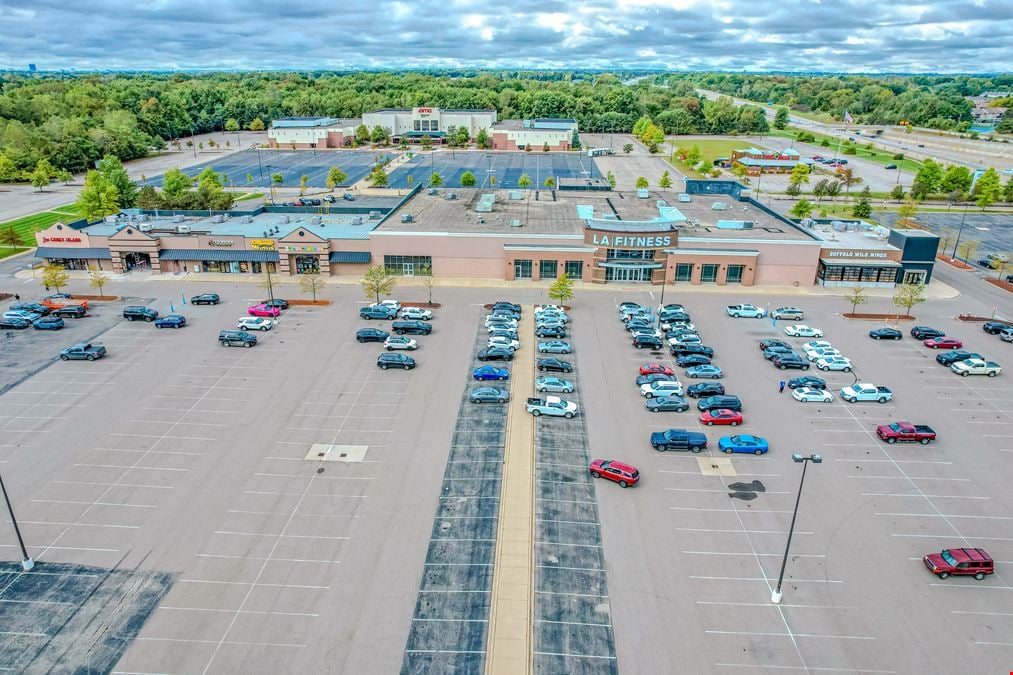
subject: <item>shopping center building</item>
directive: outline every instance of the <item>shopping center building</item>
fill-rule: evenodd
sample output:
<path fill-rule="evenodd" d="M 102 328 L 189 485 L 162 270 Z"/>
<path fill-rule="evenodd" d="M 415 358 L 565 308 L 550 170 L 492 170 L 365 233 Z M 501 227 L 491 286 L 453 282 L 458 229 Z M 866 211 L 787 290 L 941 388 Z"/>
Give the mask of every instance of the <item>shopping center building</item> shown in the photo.
<path fill-rule="evenodd" d="M 158 273 L 258 273 L 268 270 L 282 274 L 361 275 L 368 264 L 382 264 L 395 274 L 412 276 L 427 268 L 437 277 L 537 280 L 554 279 L 563 272 L 586 283 L 767 284 L 877 286 L 930 281 L 938 237 L 927 232 L 889 229 L 859 221 L 805 221 L 797 223 L 752 200 L 750 191 L 734 181 L 687 181 L 687 192 L 643 190 L 632 192 L 545 190 L 416 189 L 403 196 L 364 196 L 347 206 L 339 203 L 327 209 L 261 207 L 245 214 L 181 215 L 130 212 L 95 223 L 57 223 L 37 234 L 38 257 L 71 269 L 99 268 L 123 273 L 138 268 Z"/>

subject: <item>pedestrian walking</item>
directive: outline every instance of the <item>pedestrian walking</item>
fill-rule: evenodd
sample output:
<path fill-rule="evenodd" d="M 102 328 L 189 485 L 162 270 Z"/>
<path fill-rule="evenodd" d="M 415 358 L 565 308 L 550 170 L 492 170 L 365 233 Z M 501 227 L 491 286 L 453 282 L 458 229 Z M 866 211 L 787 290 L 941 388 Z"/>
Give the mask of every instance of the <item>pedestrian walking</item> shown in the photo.
<path fill-rule="evenodd" d="M 20 302 L 20 298 L 21 299 L 19 294 L 15 294 L 15 300 L 16 302 Z"/>
<path fill-rule="evenodd" d="M 44 285 L 46 291 L 48 292 L 50 289 L 48 285 Z"/>
<path fill-rule="evenodd" d="M 784 382 L 783 380 L 779 382 L 779 393 L 783 393 L 783 392 L 785 388 L 785 380 Z"/>

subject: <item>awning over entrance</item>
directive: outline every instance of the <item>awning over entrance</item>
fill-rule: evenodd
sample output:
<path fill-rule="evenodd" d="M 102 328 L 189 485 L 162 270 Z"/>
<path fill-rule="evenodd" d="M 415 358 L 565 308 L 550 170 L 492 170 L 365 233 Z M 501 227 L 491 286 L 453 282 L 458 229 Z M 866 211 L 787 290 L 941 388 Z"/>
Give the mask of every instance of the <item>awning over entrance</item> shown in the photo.
<path fill-rule="evenodd" d="M 330 263 L 348 263 L 367 264 L 371 261 L 371 256 L 370 252 L 336 251 L 330 253 L 329 260 Z"/>
<path fill-rule="evenodd" d="M 159 252 L 159 259 L 173 261 L 209 261 L 232 262 L 276 262 L 280 259 L 277 251 L 235 250 L 170 249 L 165 249 Z"/>
<path fill-rule="evenodd" d="M 823 265 L 830 267 L 834 266 L 843 267 L 873 267 L 877 268 L 892 267 L 896 268 L 902 265 L 896 261 L 881 259 L 867 259 L 843 258 L 825 259 L 821 258 L 820 261 Z"/>
<path fill-rule="evenodd" d="M 425 136 L 429 136 L 432 138 L 438 137 L 442 137 L 446 135 L 446 131 L 408 131 L 401 135 L 406 137 L 415 138 L 421 138 Z"/>
<path fill-rule="evenodd" d="M 37 248 L 36 255 L 37 258 L 57 259 L 111 259 L 111 254 L 108 249 L 96 248 L 45 247 L 44 245 Z"/>
<path fill-rule="evenodd" d="M 663 267 L 663 263 L 645 262 L 625 262 L 608 261 L 599 263 L 600 267 L 608 268 L 627 269 L 658 269 Z"/>

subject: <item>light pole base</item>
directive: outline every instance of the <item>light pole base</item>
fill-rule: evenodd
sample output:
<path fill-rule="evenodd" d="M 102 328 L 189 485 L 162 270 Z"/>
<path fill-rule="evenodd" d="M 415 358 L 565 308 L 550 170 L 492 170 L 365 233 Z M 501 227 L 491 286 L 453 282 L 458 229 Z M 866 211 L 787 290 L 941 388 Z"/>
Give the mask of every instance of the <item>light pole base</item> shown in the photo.
<path fill-rule="evenodd" d="M 771 597 L 771 602 L 775 604 L 779 604 L 782 598 L 782 594 L 780 590 L 773 590 Z"/>
<path fill-rule="evenodd" d="M 29 557 L 21 562 L 22 567 L 24 571 L 31 571 L 35 565 L 35 561 Z"/>

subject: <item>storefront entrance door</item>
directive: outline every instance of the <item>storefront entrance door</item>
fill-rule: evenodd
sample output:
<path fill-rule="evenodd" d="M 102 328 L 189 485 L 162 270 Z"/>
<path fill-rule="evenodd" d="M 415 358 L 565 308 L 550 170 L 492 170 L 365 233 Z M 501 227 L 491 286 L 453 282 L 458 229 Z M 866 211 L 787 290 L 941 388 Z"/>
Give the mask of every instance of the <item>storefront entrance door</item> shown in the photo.
<path fill-rule="evenodd" d="M 403 265 L 403 276 L 410 276 L 408 277 L 414 276 L 414 271 L 415 267 L 414 263 L 405 262 Z"/>
<path fill-rule="evenodd" d="M 606 281 L 623 282 L 647 282 L 651 281 L 651 269 L 638 268 L 611 267 L 606 269 Z"/>

